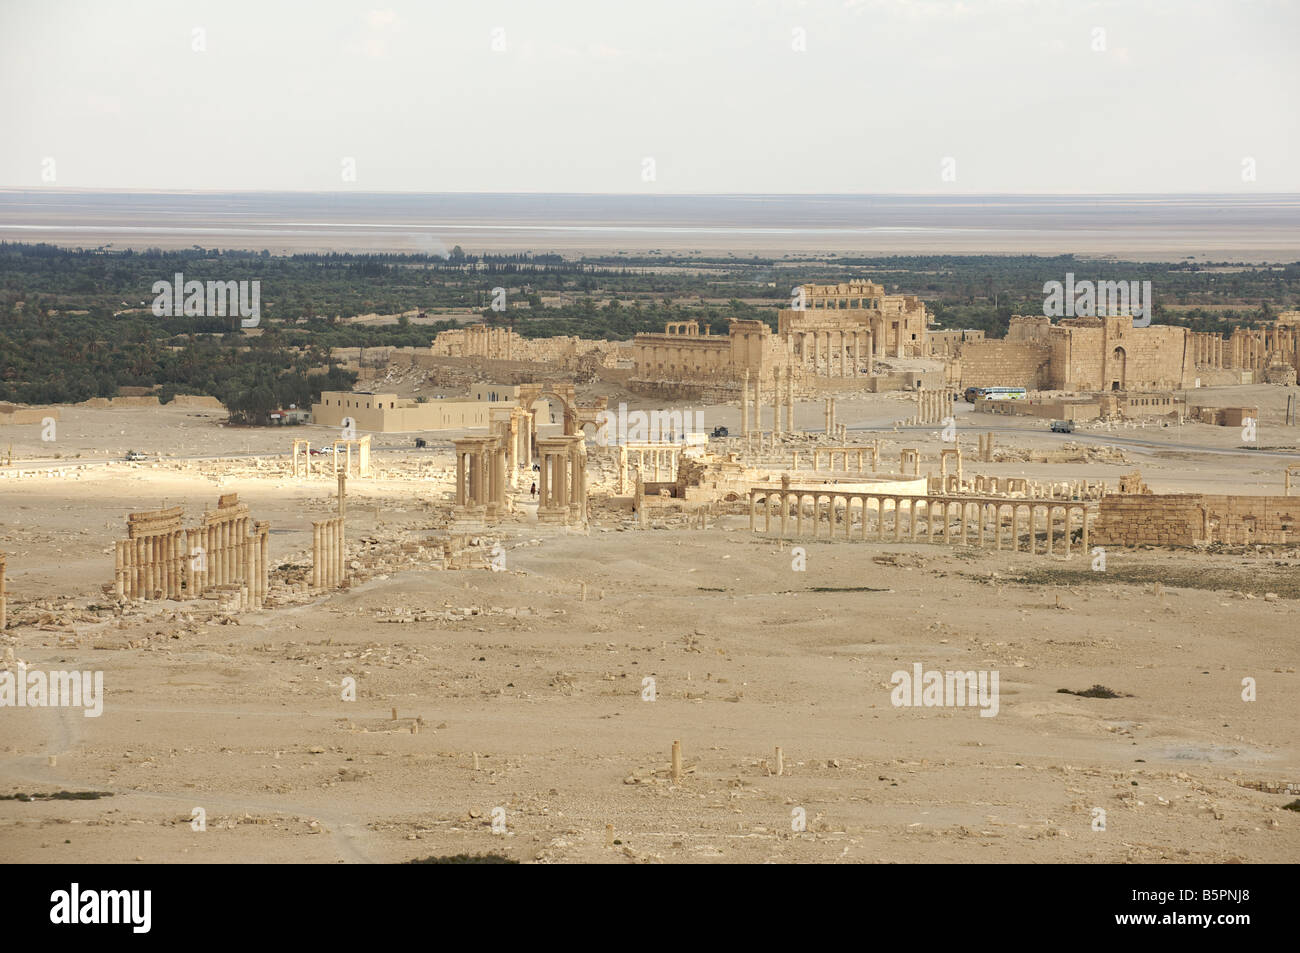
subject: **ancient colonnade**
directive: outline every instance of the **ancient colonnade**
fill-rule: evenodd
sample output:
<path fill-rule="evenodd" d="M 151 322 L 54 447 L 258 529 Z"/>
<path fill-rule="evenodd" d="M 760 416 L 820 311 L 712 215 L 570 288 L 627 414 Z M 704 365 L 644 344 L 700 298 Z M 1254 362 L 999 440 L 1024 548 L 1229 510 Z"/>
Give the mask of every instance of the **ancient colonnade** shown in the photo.
<path fill-rule="evenodd" d="M 922 388 L 916 391 L 916 413 L 913 423 L 920 424 L 942 423 L 945 418 L 954 416 L 955 393 L 947 389 L 934 390 Z"/>
<path fill-rule="evenodd" d="M 827 488 L 795 488 L 783 477 L 781 488 L 757 487 L 750 490 L 750 530 L 787 537 L 810 534 L 817 537 L 903 542 L 957 543 L 1001 550 L 1005 536 L 1011 551 L 1020 551 L 1022 530 L 1028 533 L 1027 553 L 1039 553 L 1039 529 L 1046 531 L 1042 553 L 1068 555 L 1076 550 L 1071 537 L 1077 527 L 1081 532 L 1080 554 L 1088 553 L 1090 512 L 1086 503 L 940 496 L 913 496 L 860 492 L 842 492 Z"/>
<path fill-rule="evenodd" d="M 868 445 L 829 447 L 813 447 L 806 451 L 792 451 L 791 471 L 798 471 L 800 467 L 800 453 L 811 453 L 812 471 L 821 469 L 822 454 L 826 455 L 828 470 L 835 470 L 835 458 L 837 454 L 841 456 L 842 470 L 857 473 L 876 472 L 879 466 L 880 452 L 879 439 Z M 864 468 L 864 457 L 869 454 L 871 459 L 870 471 Z M 851 458 L 856 460 L 856 466 L 851 468 L 849 462 Z"/>
<path fill-rule="evenodd" d="M 794 400 L 793 367 L 773 367 L 771 411 L 772 415 L 772 432 L 778 435 L 784 432 L 794 432 Z M 762 431 L 762 404 L 761 375 L 753 375 L 751 395 L 751 376 L 749 370 L 745 369 L 742 379 L 741 412 L 741 435 Z"/>
<path fill-rule="evenodd" d="M 220 588 L 240 590 L 242 606 L 261 607 L 267 595 L 269 566 L 269 522 L 251 520 L 247 506 L 239 502 L 236 494 L 221 495 L 216 511 L 205 511 L 199 527 L 183 528 L 183 508 L 129 514 L 128 538 L 115 543 L 115 590 L 118 598 L 145 599 L 189 599 L 202 597 L 209 590 Z"/>
<path fill-rule="evenodd" d="M 788 334 L 794 344 L 797 358 L 808 372 L 819 377 L 842 377 L 856 378 L 860 372 L 871 373 L 873 368 L 873 340 L 871 332 L 864 328 L 793 330 Z"/>
<path fill-rule="evenodd" d="M 618 493 L 624 493 L 629 483 L 629 467 L 633 466 L 645 482 L 676 481 L 683 445 L 675 443 L 635 442 L 618 445 Z M 631 461 L 635 454 L 635 464 Z"/>
<path fill-rule="evenodd" d="M 341 517 L 335 517 L 313 522 L 313 546 L 312 587 L 317 590 L 338 588 L 343 585 L 346 579 L 345 561 L 346 557 L 345 518 Z"/>

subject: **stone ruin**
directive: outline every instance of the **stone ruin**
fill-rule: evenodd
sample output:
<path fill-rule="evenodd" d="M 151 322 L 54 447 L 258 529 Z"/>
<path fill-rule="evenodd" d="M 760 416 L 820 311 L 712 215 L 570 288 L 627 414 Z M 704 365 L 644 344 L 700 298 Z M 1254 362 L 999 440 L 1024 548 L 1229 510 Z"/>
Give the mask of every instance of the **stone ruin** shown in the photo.
<path fill-rule="evenodd" d="M 261 608 L 268 590 L 268 522 L 252 521 L 247 506 L 238 502 L 237 494 L 222 494 L 214 511 L 205 511 L 198 527 L 184 528 L 182 507 L 129 514 L 127 539 L 116 542 L 114 592 L 118 599 L 171 600 L 196 599 L 225 592 L 237 596 L 241 608 Z"/>

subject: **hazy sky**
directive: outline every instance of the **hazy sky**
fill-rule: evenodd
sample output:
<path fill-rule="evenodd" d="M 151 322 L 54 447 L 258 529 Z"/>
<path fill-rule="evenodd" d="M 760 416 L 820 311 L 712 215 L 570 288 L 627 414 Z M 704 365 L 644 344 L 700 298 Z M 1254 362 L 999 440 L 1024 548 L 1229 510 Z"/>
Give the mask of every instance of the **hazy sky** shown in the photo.
<path fill-rule="evenodd" d="M 621 192 L 1300 192 L 1300 4 L 1291 0 L 1042 0 L 750 0 L 464 0 L 460 2 L 0 0 L 0 187 Z"/>

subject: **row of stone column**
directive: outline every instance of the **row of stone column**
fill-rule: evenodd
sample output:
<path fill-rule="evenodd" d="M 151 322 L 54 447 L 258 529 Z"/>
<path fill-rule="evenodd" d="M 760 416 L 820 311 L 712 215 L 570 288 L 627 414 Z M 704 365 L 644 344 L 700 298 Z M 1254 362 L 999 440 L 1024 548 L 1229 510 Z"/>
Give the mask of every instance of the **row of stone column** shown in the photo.
<path fill-rule="evenodd" d="M 238 586 L 248 589 L 246 603 L 260 608 L 268 591 L 269 561 L 269 522 L 252 524 L 241 504 L 233 513 L 206 513 L 204 524 L 196 528 L 180 527 L 181 509 L 131 515 L 127 539 L 117 541 L 115 549 L 115 590 L 118 598 L 145 599 L 200 598 L 209 588 Z"/>
<path fill-rule="evenodd" d="M 794 432 L 794 375 L 792 366 L 786 365 L 773 368 L 771 408 L 772 418 L 772 432 L 779 435 L 785 432 Z M 762 404 L 761 375 L 755 374 L 752 379 L 752 395 L 750 371 L 745 369 L 742 380 L 741 413 L 741 435 L 762 431 Z"/>
<path fill-rule="evenodd" d="M 654 445 L 620 444 L 618 448 L 619 493 L 626 492 L 625 488 L 629 483 L 629 468 L 634 466 L 643 481 L 653 482 L 676 481 L 682 446 L 674 444 Z M 631 462 L 633 453 L 636 457 L 635 463 Z"/>
<path fill-rule="evenodd" d="M 343 585 L 346 577 L 345 562 L 346 555 L 345 522 L 344 517 L 335 517 L 313 522 L 313 550 L 312 587 L 317 590 L 338 588 Z"/>
<path fill-rule="evenodd" d="M 865 329 L 849 329 L 845 330 L 824 330 L 792 331 L 791 335 L 796 345 L 797 353 L 805 368 L 815 376 L 855 378 L 861 370 L 871 374 L 872 366 L 872 333 Z"/>
<path fill-rule="evenodd" d="M 509 360 L 513 359 L 513 351 L 514 335 L 509 328 L 494 328 L 483 325 L 472 325 L 466 328 L 465 343 L 465 352 L 467 356 L 479 356 L 491 359 L 500 359 Z"/>
<path fill-rule="evenodd" d="M 927 424 L 940 423 L 946 418 L 954 416 L 955 393 L 947 389 L 937 389 L 933 390 L 921 388 L 916 391 L 916 414 L 914 420 L 916 424 Z"/>
<path fill-rule="evenodd" d="M 1225 349 L 1225 341 L 1220 335 L 1209 332 L 1190 332 L 1194 365 L 1220 368 L 1224 367 Z"/>
<path fill-rule="evenodd" d="M 205 516 L 205 523 L 196 530 L 190 546 L 190 554 L 201 569 L 202 586 L 219 586 L 241 584 L 248 579 L 250 556 L 248 547 L 250 518 L 242 514 L 221 515 L 219 511 Z"/>
<path fill-rule="evenodd" d="M 812 447 L 807 451 L 792 451 L 791 470 L 799 471 L 801 452 L 811 453 L 813 471 L 821 469 L 822 454 L 826 454 L 827 470 L 835 470 L 836 455 L 840 455 L 842 464 L 841 469 L 847 472 L 867 473 L 877 471 L 880 457 L 880 447 L 878 439 L 869 445 L 833 447 Z M 869 454 L 871 462 L 870 471 L 865 468 L 864 461 Z M 851 468 L 849 463 L 850 459 L 856 459 L 856 466 Z"/>
<path fill-rule="evenodd" d="M 810 519 L 812 536 L 817 539 L 824 521 L 828 539 L 837 536 L 836 517 L 841 517 L 845 540 L 853 537 L 855 503 L 859 514 L 858 538 L 899 541 L 956 542 L 1003 550 L 1004 528 L 1012 551 L 1019 551 L 1022 520 L 1028 534 L 1027 552 L 1038 553 L 1039 511 L 1045 515 L 1042 521 L 1046 536 L 1043 553 L 1069 555 L 1073 550 L 1071 537 L 1076 522 L 1081 530 L 1081 553 L 1088 553 L 1090 511 L 1086 504 L 990 499 L 843 493 L 814 489 L 789 488 L 786 478 L 780 491 L 757 487 L 750 491 L 750 530 L 758 532 L 758 509 L 763 506 L 763 533 L 772 533 L 774 526 L 782 537 L 804 535 L 805 501 L 812 499 Z M 870 530 L 869 513 L 876 513 L 874 534 Z M 892 528 L 887 525 L 886 513 L 893 512 Z M 904 508 L 908 514 L 906 528 L 902 516 Z M 958 526 L 955 532 L 952 525 L 955 516 Z M 1009 509 L 1010 519 L 1003 517 Z"/>
<path fill-rule="evenodd" d="M 180 598 L 185 591 L 187 552 L 185 531 L 182 526 L 183 511 L 180 506 L 166 510 L 130 514 L 128 518 L 128 539 L 117 541 L 115 548 L 115 590 L 118 596 L 136 599 L 163 599 Z"/>

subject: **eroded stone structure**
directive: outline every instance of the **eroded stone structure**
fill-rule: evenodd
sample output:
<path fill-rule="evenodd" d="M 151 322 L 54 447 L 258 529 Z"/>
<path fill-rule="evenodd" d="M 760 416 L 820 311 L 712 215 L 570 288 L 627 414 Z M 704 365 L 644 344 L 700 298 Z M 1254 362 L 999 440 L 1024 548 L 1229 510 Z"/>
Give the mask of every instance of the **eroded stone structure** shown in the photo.
<path fill-rule="evenodd" d="M 926 338 L 930 317 L 925 306 L 917 296 L 886 294 L 883 286 L 865 279 L 827 285 L 802 285 L 799 306 L 779 311 L 778 333 L 802 367 L 817 377 L 857 377 L 859 373 L 872 373 L 874 358 L 897 357 L 923 357 L 927 355 Z"/>
<path fill-rule="evenodd" d="M 580 434 L 573 434 L 539 439 L 538 448 L 540 471 L 538 482 L 539 498 L 537 516 L 538 522 L 585 527 L 588 521 L 588 507 L 585 442 Z"/>
<path fill-rule="evenodd" d="M 1067 318 L 1056 323 L 1042 315 L 1012 315 L 1006 337 L 999 340 L 969 339 L 957 345 L 961 386 L 1019 386 L 1034 390 L 1115 391 L 1182 389 L 1208 383 L 1293 382 L 1300 367 L 1300 317 L 1300 312 L 1286 312 L 1269 328 L 1235 328 L 1228 340 L 1213 332 L 1195 332 L 1183 327 L 1160 325 L 1134 327 L 1131 315 Z"/>
<path fill-rule="evenodd" d="M 874 360 L 887 357 L 923 357 L 927 355 L 925 338 L 930 318 L 924 304 L 915 296 L 886 294 L 882 285 L 858 280 L 832 285 L 804 285 L 795 307 L 780 310 L 776 333 L 763 321 L 732 319 L 726 335 L 716 335 L 696 321 L 669 322 L 661 334 L 636 334 L 633 340 L 633 384 L 651 385 L 658 389 L 684 384 L 714 385 L 724 392 L 744 386 L 747 373 L 751 380 L 770 380 L 778 369 L 791 368 L 787 389 L 818 379 L 859 379 L 859 375 L 874 373 Z M 782 385 L 774 383 L 774 391 L 779 392 Z"/>
<path fill-rule="evenodd" d="M 310 441 L 303 439 L 294 439 L 292 443 L 292 461 L 293 475 L 294 479 L 311 477 L 311 470 Z"/>
<path fill-rule="evenodd" d="M 237 494 L 222 494 L 215 510 L 205 512 L 198 527 L 184 528 L 182 507 L 129 514 L 127 539 L 116 542 L 114 590 L 119 598 L 142 599 L 198 599 L 211 589 L 224 588 L 239 592 L 241 607 L 262 607 L 268 590 L 268 558 L 269 523 L 252 521 L 247 506 L 238 501 Z"/>
<path fill-rule="evenodd" d="M 346 582 L 346 546 L 345 519 L 341 516 L 313 522 L 313 540 L 312 587 L 317 590 L 341 588 Z"/>
<path fill-rule="evenodd" d="M 916 391 L 916 412 L 913 422 L 917 424 L 935 424 L 942 423 L 945 419 L 954 417 L 955 394 L 950 390 L 946 389 L 934 390 L 921 388 Z"/>
<path fill-rule="evenodd" d="M 795 487 L 786 478 L 780 488 L 754 487 L 749 492 L 751 531 L 791 538 L 809 533 L 813 538 L 905 541 L 969 545 L 1002 549 L 1005 537 L 1012 552 L 1021 550 L 1022 527 L 1026 552 L 1067 555 L 1077 551 L 1073 541 L 1076 528 L 1081 542 L 1077 552 L 1087 554 L 1089 546 L 1090 507 L 1086 502 L 905 495 L 847 490 L 833 486 Z"/>
<path fill-rule="evenodd" d="M 1111 494 L 1102 498 L 1095 530 L 1095 541 L 1101 545 L 1129 546 L 1148 545 L 1191 547 L 1218 543 L 1230 545 L 1293 544 L 1300 540 L 1300 499 L 1295 497 L 1195 494 L 1154 494 L 1148 493 Z"/>
<path fill-rule="evenodd" d="M 355 439 L 341 439 L 333 441 L 333 471 L 336 475 L 341 471 L 349 476 L 365 477 L 371 474 L 371 435 L 367 434 Z M 355 470 L 353 462 L 353 448 L 357 450 Z M 340 468 L 340 457 L 344 457 L 344 466 Z"/>
<path fill-rule="evenodd" d="M 500 520 L 507 508 L 506 486 L 507 482 L 506 445 L 500 436 L 460 438 L 453 442 L 456 461 L 455 516 L 459 520 L 484 522 Z"/>

